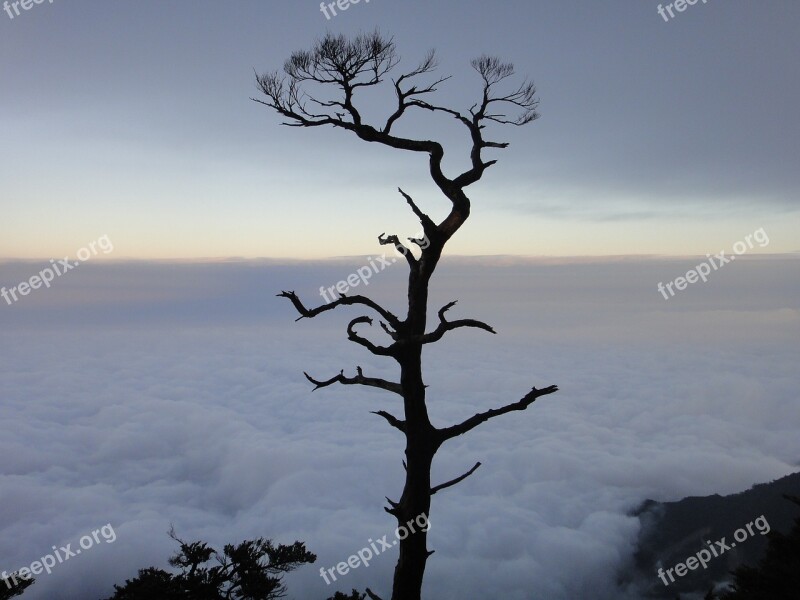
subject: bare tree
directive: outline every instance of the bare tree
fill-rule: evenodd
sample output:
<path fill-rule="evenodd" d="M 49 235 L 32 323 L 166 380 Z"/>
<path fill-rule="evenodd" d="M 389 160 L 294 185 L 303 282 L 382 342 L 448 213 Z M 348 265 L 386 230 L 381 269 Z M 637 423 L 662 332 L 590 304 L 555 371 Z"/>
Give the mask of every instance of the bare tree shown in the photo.
<path fill-rule="evenodd" d="M 441 340 L 446 333 L 459 328 L 477 328 L 495 334 L 493 327 L 474 319 L 447 320 L 447 312 L 455 305 L 454 301 L 438 310 L 438 324 L 426 332 L 429 284 L 446 244 L 470 215 L 470 201 L 464 190 L 481 179 L 485 171 L 497 161 L 483 159 L 484 149 L 505 149 L 509 144 L 484 139 L 485 126 L 495 124 L 522 126 L 536 120 L 538 101 L 533 83 L 526 81 L 504 93 L 497 89 L 515 74 L 512 65 L 486 55 L 471 61 L 482 82 L 482 96 L 466 113 L 430 102 L 432 95 L 448 77 L 433 77 L 437 62 L 433 50 L 415 68 L 390 80 L 397 104 L 381 126 L 365 123 L 354 101 L 359 89 L 382 85 L 399 63 L 394 41 L 376 32 L 351 38 L 330 34 L 317 41 L 311 50 L 294 52 L 284 65 L 283 71 L 255 76 L 263 96 L 255 100 L 278 112 L 289 126 L 306 127 L 330 126 L 351 132 L 364 141 L 377 143 L 399 150 L 427 154 L 431 179 L 452 205 L 447 218 L 436 224 L 403 189 L 398 190 L 422 225 L 425 238 L 407 240 L 419 248 L 414 252 L 395 235 L 379 235 L 379 244 L 393 246 L 405 256 L 409 267 L 407 316 L 402 319 L 364 295 L 343 296 L 315 308 L 307 308 L 293 290 L 278 295 L 289 300 L 302 318 L 310 318 L 343 305 L 358 305 L 373 313 L 390 342 L 381 346 L 358 333 L 360 326 L 373 324 L 372 316 L 361 316 L 351 320 L 347 328 L 348 339 L 376 355 L 393 358 L 400 366 L 400 382 L 365 376 L 359 366 L 351 378 L 343 373 L 322 381 L 305 374 L 317 389 L 336 384 L 370 386 L 393 392 L 403 398 L 403 419 L 383 410 L 374 411 L 405 436 L 405 484 L 399 501 L 390 500 L 386 510 L 402 525 L 420 515 L 430 514 L 431 496 L 462 481 L 480 466 L 479 462 L 461 476 L 434 486 L 430 476 L 433 457 L 443 444 L 502 414 L 527 409 L 537 398 L 557 391 L 557 387 L 534 388 L 517 401 L 477 414 L 455 425 L 437 428 L 429 420 L 421 360 L 422 346 Z M 466 128 L 471 142 L 469 154 L 470 168 L 452 178 L 443 173 L 444 148 L 437 140 L 404 138 L 393 133 L 393 127 L 413 110 L 429 111 L 454 118 Z M 401 541 L 391 600 L 419 600 L 428 556 L 425 531 L 418 531 Z M 379 596 L 367 590 L 373 600 Z"/>

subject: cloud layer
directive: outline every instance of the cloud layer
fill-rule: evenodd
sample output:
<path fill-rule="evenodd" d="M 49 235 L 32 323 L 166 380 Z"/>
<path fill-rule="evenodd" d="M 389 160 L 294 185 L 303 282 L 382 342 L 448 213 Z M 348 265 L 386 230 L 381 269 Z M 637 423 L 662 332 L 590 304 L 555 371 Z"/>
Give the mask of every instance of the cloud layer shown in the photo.
<path fill-rule="evenodd" d="M 165 534 L 171 523 L 182 536 L 221 544 L 264 535 L 281 542 L 304 540 L 319 562 L 288 577 L 291 596 L 321 600 L 337 589 L 387 589 L 397 554 L 388 552 L 329 587 L 317 574 L 394 529 L 383 509 L 384 496 L 398 497 L 402 480 L 402 440 L 369 410 L 400 409 L 395 399 L 381 391 L 331 387 L 313 394 L 301 371 L 324 377 L 361 365 L 367 373 L 396 378 L 396 370 L 345 341 L 343 314 L 296 322 L 290 304 L 273 296 L 280 289 L 296 289 L 311 305 L 319 300 L 318 289 L 345 277 L 364 262 L 354 259 L 311 265 L 245 261 L 210 265 L 134 263 L 88 265 L 12 306 L 0 305 L 0 457 L 0 569 L 14 570 L 110 522 L 118 539 L 83 552 L 40 578 L 25 598 L 99 599 L 141 566 L 164 565 L 174 546 Z M 510 599 L 635 598 L 635 593 L 616 589 L 616 573 L 630 562 L 639 524 L 626 513 L 647 497 L 670 501 L 688 495 L 734 492 L 796 470 L 800 456 L 796 427 L 800 263 L 795 257 L 742 260 L 665 302 L 655 287 L 695 266 L 697 259 L 547 262 L 490 259 L 446 262 L 432 293 L 434 306 L 459 297 L 452 314 L 479 318 L 495 325 L 500 335 L 457 331 L 425 353 L 432 419 L 441 426 L 519 398 L 532 386 L 559 385 L 560 391 L 443 447 L 434 466 L 434 481 L 450 479 L 480 460 L 484 466 L 461 485 L 434 497 L 426 594 L 443 600 L 492 596 Z M 378 275 L 364 290 L 400 310 L 404 269 L 399 264 Z M 12 285 L 38 271 L 32 263 L 6 263 L 0 284 Z"/>

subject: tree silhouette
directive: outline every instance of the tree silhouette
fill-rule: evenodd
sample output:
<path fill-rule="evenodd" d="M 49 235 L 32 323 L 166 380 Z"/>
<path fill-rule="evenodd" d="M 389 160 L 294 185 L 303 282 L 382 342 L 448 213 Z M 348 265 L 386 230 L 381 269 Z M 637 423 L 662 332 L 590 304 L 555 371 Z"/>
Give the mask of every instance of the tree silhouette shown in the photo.
<path fill-rule="evenodd" d="M 773 530 L 768 535 L 769 542 L 764 556 L 756 567 L 742 565 L 733 571 L 734 579 L 732 590 L 721 595 L 719 600 L 796 600 L 800 594 L 800 517 L 798 517 L 788 535 Z M 800 506 L 800 497 L 784 495 L 786 499 Z"/>
<path fill-rule="evenodd" d="M 327 600 L 365 600 L 366 594 L 357 592 L 359 591 L 353 589 L 350 595 L 346 595 L 341 592 L 337 592 L 334 596 Z"/>
<path fill-rule="evenodd" d="M 282 575 L 302 565 L 315 562 L 317 556 L 307 551 L 303 543 L 297 542 L 291 545 L 275 545 L 269 540 L 262 538 L 246 541 L 236 545 L 225 545 L 222 556 L 204 542 L 185 542 L 176 537 L 173 530 L 169 534 L 180 546 L 180 551 L 168 561 L 170 565 L 181 570 L 177 575 L 154 567 L 140 570 L 136 578 L 126 581 L 124 586 L 114 586 L 116 592 L 108 600 L 272 600 L 285 597 L 286 589 L 282 582 Z M 206 566 L 213 558 L 217 564 Z"/>
<path fill-rule="evenodd" d="M 463 475 L 439 485 L 431 485 L 430 469 L 435 454 L 444 443 L 468 432 L 491 419 L 510 412 L 527 409 L 537 398 L 557 391 L 557 387 L 534 388 L 517 401 L 476 415 L 450 427 L 435 427 L 429 419 L 421 357 L 423 346 L 441 340 L 447 333 L 460 328 L 474 328 L 496 333 L 487 323 L 472 319 L 447 320 L 455 301 L 438 310 L 438 324 L 427 332 L 429 284 L 447 243 L 470 216 L 470 200 L 464 190 L 478 181 L 496 161 L 484 159 L 484 150 L 507 148 L 507 143 L 487 140 L 484 136 L 487 125 L 525 125 L 538 118 L 534 84 L 525 81 L 503 93 L 498 90 L 515 73 L 512 65 L 489 56 L 481 56 L 470 63 L 482 81 L 482 94 L 467 112 L 435 104 L 428 99 L 448 77 L 432 77 L 437 62 L 433 50 L 417 66 L 392 80 L 389 88 L 397 101 L 382 124 L 374 126 L 365 122 L 354 98 L 363 88 L 380 87 L 399 62 L 394 42 L 377 32 L 352 38 L 328 33 L 309 50 L 295 51 L 284 64 L 283 72 L 255 75 L 262 97 L 252 99 L 276 111 L 285 119 L 284 124 L 297 127 L 329 126 L 355 134 L 360 140 L 427 156 L 430 177 L 451 206 L 448 216 L 439 223 L 434 222 L 405 191 L 398 190 L 423 227 L 424 236 L 405 245 L 397 235 L 378 235 L 379 244 L 393 246 L 408 262 L 407 315 L 403 319 L 364 295 L 341 296 L 316 308 L 307 308 L 293 290 L 278 294 L 289 300 L 302 318 L 311 318 L 341 306 L 359 306 L 377 315 L 382 331 L 391 341 L 382 346 L 360 335 L 361 326 L 374 324 L 372 316 L 360 316 L 351 320 L 346 330 L 348 339 L 376 355 L 394 359 L 401 369 L 399 382 L 365 376 L 358 366 L 354 376 L 346 376 L 343 371 L 327 380 L 305 375 L 318 389 L 335 384 L 375 387 L 397 394 L 403 399 L 403 419 L 383 410 L 374 411 L 405 436 L 405 483 L 399 501 L 390 501 L 385 510 L 397 519 L 399 527 L 420 515 L 429 516 L 432 495 L 463 480 L 480 466 L 479 462 Z M 437 141 L 395 135 L 394 126 L 414 111 L 426 111 L 456 120 L 468 133 L 470 168 L 451 178 L 443 171 L 444 146 Z M 428 556 L 426 531 L 417 531 L 400 542 L 391 600 L 419 600 Z M 411 244 L 418 246 L 418 255 L 411 251 Z M 379 597 L 368 589 L 367 593 L 373 600 Z"/>
<path fill-rule="evenodd" d="M 19 573 L 15 572 L 3 579 L 0 579 L 0 600 L 9 600 L 23 594 L 27 588 L 31 586 L 36 581 L 32 578 L 25 579 L 19 577 Z"/>

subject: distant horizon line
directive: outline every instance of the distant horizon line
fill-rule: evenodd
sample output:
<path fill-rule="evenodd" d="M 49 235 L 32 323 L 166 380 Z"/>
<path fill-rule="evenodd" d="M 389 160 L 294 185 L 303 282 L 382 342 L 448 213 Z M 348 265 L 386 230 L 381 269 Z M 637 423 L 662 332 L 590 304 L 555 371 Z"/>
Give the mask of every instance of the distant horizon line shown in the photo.
<path fill-rule="evenodd" d="M 614 262 L 636 260 L 670 260 L 703 257 L 703 254 L 619 254 L 597 255 L 548 255 L 486 254 L 466 255 L 462 254 L 444 255 L 441 260 L 445 262 L 455 261 L 462 262 L 506 261 L 510 263 L 561 263 Z M 308 258 L 286 257 L 254 257 L 232 256 L 223 257 L 159 258 L 124 257 L 93 257 L 92 263 L 98 264 L 123 263 L 199 264 L 216 264 L 258 262 L 266 262 L 276 264 L 289 264 L 323 262 L 340 262 L 364 259 L 378 255 L 377 253 Z M 791 252 L 777 253 L 750 253 L 739 256 L 740 259 L 767 259 L 774 260 L 800 258 L 800 249 Z M 38 258 L 0 257 L 0 264 L 49 262 L 52 257 Z"/>

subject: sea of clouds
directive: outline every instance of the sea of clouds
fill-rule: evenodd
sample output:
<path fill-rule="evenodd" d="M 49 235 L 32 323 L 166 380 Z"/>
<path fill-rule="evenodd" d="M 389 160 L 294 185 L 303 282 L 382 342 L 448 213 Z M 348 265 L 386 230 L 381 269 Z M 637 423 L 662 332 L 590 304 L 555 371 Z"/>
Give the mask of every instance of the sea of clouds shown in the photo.
<path fill-rule="evenodd" d="M 302 371 L 323 379 L 362 366 L 366 375 L 397 378 L 394 366 L 346 340 L 345 324 L 363 311 L 348 308 L 295 323 L 296 311 L 275 293 L 295 289 L 310 306 L 322 301 L 318 293 L 367 263 L 363 257 L 319 262 L 229 261 L 202 263 L 126 262 L 87 264 L 10 306 L 0 302 L 0 569 L 14 571 L 110 522 L 117 540 L 101 543 L 40 576 L 25 599 L 98 600 L 146 565 L 164 567 L 175 546 L 166 533 L 172 524 L 184 539 L 202 539 L 216 546 L 264 535 L 282 543 L 304 540 L 319 561 L 288 576 L 289 598 L 323 600 L 337 590 L 370 587 L 387 598 L 396 556 L 394 549 L 326 587 L 318 568 L 331 567 L 394 529 L 383 496 L 399 497 L 403 476 L 401 435 L 368 411 L 384 409 L 400 414 L 400 399 L 384 391 L 339 386 L 313 392 Z M 424 351 L 430 413 L 436 425 L 452 424 L 478 411 L 516 401 L 533 386 L 559 385 L 560 391 L 537 401 L 528 411 L 506 415 L 443 447 L 434 464 L 434 482 L 452 479 L 480 460 L 484 465 L 466 481 L 433 497 L 425 595 L 442 600 L 495 597 L 511 600 L 634 599 L 637 591 L 617 585 L 634 552 L 640 522 L 627 514 L 645 499 L 674 500 L 690 495 L 729 494 L 798 470 L 800 439 L 797 435 L 800 349 L 800 258 L 745 256 L 667 301 L 655 288 L 697 265 L 697 257 L 666 259 L 527 260 L 510 258 L 445 260 L 431 292 L 434 308 L 459 298 L 449 317 L 474 317 L 495 325 L 498 335 L 460 329 Z M 351 293 L 369 293 L 399 313 L 403 307 L 405 264 L 397 263 Z M 0 285 L 13 286 L 37 273 L 46 263 L 0 263 Z"/>

